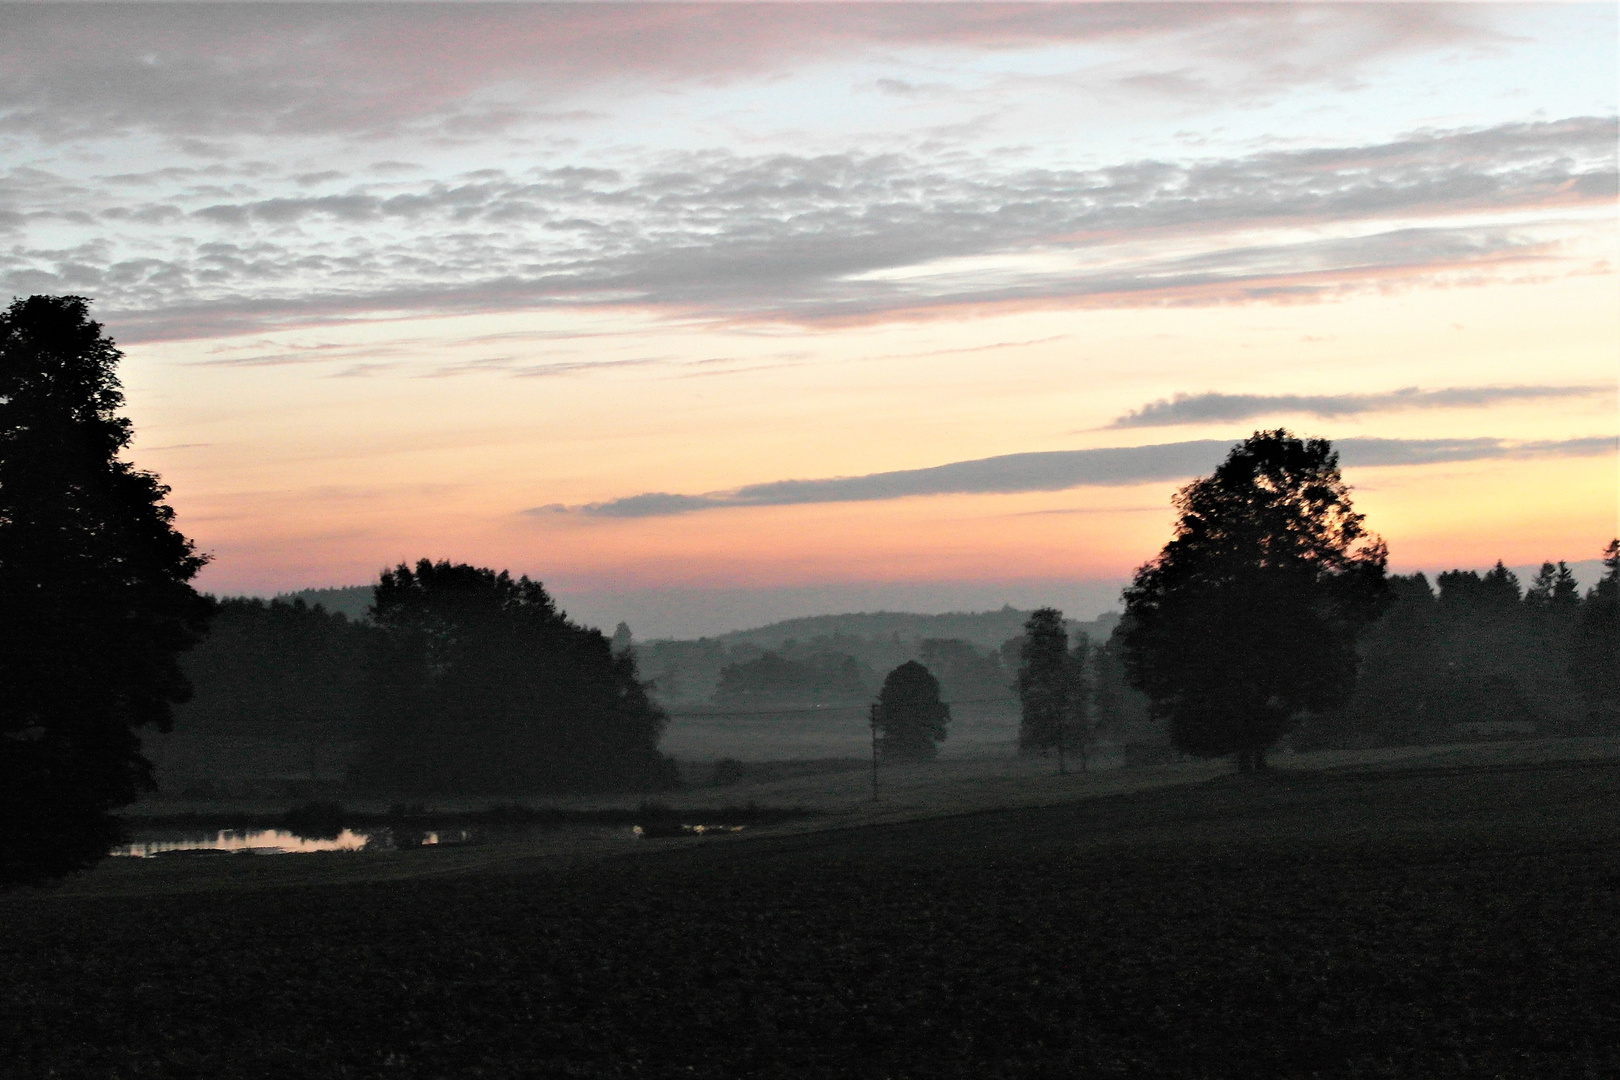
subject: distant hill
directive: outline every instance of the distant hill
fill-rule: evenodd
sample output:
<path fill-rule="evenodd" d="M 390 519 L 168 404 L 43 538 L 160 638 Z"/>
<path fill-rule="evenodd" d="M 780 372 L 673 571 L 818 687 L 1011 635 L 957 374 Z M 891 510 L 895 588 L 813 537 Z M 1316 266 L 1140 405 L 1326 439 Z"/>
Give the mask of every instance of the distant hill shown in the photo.
<path fill-rule="evenodd" d="M 1019 636 L 1031 612 L 1006 606 L 998 610 L 978 613 L 921 614 L 901 612 L 854 613 L 793 618 L 762 627 L 725 634 L 713 639 L 726 644 L 751 644 L 766 649 L 779 649 L 788 639 L 805 643 L 821 638 L 891 639 L 896 636 L 905 643 L 931 638 L 965 640 L 982 649 L 994 650 L 1011 637 Z M 1095 643 L 1105 640 L 1120 616 L 1111 611 L 1090 622 L 1069 621 L 1071 628 L 1084 630 Z"/>
<path fill-rule="evenodd" d="M 1006 606 L 998 610 L 975 613 L 922 614 L 903 612 L 876 612 L 813 616 L 790 619 L 756 628 L 736 631 L 710 639 L 728 646 L 746 644 L 763 649 L 778 649 L 790 639 L 806 644 L 818 638 L 898 639 L 908 644 L 931 638 L 966 640 L 981 649 L 994 650 L 1011 637 L 1018 636 L 1031 612 Z M 274 599 L 290 602 L 296 598 L 359 621 L 367 618 L 375 591 L 372 585 L 337 588 L 309 589 L 279 594 Z M 1069 621 L 1070 628 L 1084 630 L 1095 643 L 1105 640 L 1120 616 L 1112 612 L 1088 622 Z"/>
<path fill-rule="evenodd" d="M 872 692 L 883 675 L 907 660 L 918 660 L 937 668 L 944 692 L 960 701 L 1008 697 L 1008 672 L 1017 668 L 1017 649 L 1003 650 L 1020 638 L 1031 612 L 1006 606 L 999 610 L 976 613 L 925 614 L 887 611 L 796 618 L 715 637 L 692 640 L 656 639 L 635 643 L 642 676 L 651 680 L 661 702 L 677 706 L 720 701 L 729 685 L 748 675 L 749 669 L 775 653 L 774 664 L 796 666 L 807 671 L 842 672 L 854 664 L 849 680 L 864 674 Z M 1071 631 L 1082 631 L 1096 644 L 1105 641 L 1120 616 L 1110 613 L 1090 622 L 1069 621 Z M 954 640 L 966 644 L 967 652 L 935 649 L 924 645 L 930 639 Z M 821 700 L 831 700 L 835 688 L 823 678 L 816 688 Z M 751 686 L 750 692 L 765 693 L 765 686 Z M 810 700 L 816 696 L 801 692 L 798 696 Z"/>
<path fill-rule="evenodd" d="M 328 611 L 342 614 L 356 621 L 367 619 L 374 595 L 374 586 L 363 585 L 339 588 L 307 589 L 289 593 L 278 594 L 274 599 L 290 602 L 299 598 L 309 605 L 319 604 Z"/>

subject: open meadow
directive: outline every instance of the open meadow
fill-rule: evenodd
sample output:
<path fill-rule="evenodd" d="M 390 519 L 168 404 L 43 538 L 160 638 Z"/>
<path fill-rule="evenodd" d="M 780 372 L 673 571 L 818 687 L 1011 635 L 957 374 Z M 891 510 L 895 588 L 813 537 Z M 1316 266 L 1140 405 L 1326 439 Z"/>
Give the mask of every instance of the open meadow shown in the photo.
<path fill-rule="evenodd" d="M 888 810 L 824 803 L 821 816 L 723 838 L 630 841 L 603 836 L 391 853 L 118 861 L 52 889 L 0 898 L 0 1037 L 3 1077 L 1106 1077 L 1605 1077 L 1620 1069 L 1620 764 L 1606 741 L 1440 750 L 1241 777 L 1198 766 L 1056 778 L 953 780 L 894 788 Z M 823 778 L 779 779 L 775 793 L 810 798 Z"/>

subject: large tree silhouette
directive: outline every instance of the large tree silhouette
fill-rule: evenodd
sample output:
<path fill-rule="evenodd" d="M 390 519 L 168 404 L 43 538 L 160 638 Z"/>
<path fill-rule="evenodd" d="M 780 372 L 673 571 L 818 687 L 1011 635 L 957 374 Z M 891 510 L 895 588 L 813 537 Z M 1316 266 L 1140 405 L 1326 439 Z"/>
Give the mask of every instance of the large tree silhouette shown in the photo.
<path fill-rule="evenodd" d="M 165 485 L 118 457 L 131 441 L 131 422 L 117 414 L 124 401 L 115 371 L 122 354 L 88 315 L 88 302 L 80 297 L 36 296 L 13 302 L 0 321 L 0 695 L 0 885 L 45 881 L 99 860 L 123 834 L 114 812 L 152 784 L 135 729 L 148 724 L 167 730 L 173 705 L 189 693 L 176 659 L 204 630 L 210 605 L 187 584 L 205 561 L 173 526 Z"/>
<path fill-rule="evenodd" d="M 1605 574 L 1580 605 L 1579 621 L 1571 643 L 1570 670 L 1587 702 L 1592 721 L 1605 733 L 1613 732 L 1620 717 L 1620 538 L 1610 541 L 1603 554 Z"/>
<path fill-rule="evenodd" d="M 940 683 L 926 667 L 915 661 L 906 661 L 888 673 L 880 690 L 875 715 L 881 753 L 886 761 L 915 761 L 930 760 L 935 757 L 938 743 L 946 738 L 951 708 L 940 699 Z"/>
<path fill-rule="evenodd" d="M 1019 751 L 1024 754 L 1058 753 L 1061 763 L 1068 752 L 1078 752 L 1084 769 L 1092 728 L 1089 704 L 1089 686 L 1086 672 L 1090 651 L 1089 640 L 1082 633 L 1072 652 L 1061 610 L 1044 607 L 1030 614 L 1019 648 L 1020 662 L 1016 682 L 1021 712 Z"/>
<path fill-rule="evenodd" d="M 1324 710 L 1342 701 L 1354 686 L 1357 667 L 1356 636 L 1387 604 L 1386 546 L 1365 530 L 1338 470 L 1338 456 L 1326 439 L 1300 439 L 1281 429 L 1257 433 L 1235 447 L 1214 474 L 1184 487 L 1174 499 L 1179 515 L 1174 537 L 1156 558 L 1139 569 L 1126 593 L 1125 659 L 1132 683 L 1149 697 L 1154 715 L 1168 721 L 1172 740 L 1184 752 L 1207 757 L 1236 755 L 1240 769 L 1264 767 L 1266 751 L 1306 713 Z"/>

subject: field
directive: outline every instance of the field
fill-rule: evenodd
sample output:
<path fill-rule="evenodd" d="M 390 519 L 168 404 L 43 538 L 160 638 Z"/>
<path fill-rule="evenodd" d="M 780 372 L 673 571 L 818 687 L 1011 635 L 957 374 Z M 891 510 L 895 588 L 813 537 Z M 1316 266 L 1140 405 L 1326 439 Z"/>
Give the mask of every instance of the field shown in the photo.
<path fill-rule="evenodd" d="M 158 864 L 106 868 L 56 890 L 0 897 L 0 1075 L 98 1077 L 1540 1077 L 1620 1075 L 1620 764 L 1612 760 L 1511 760 L 1478 753 L 1345 769 L 1281 769 L 1258 779 L 1165 769 L 1153 785 L 1087 777 L 1016 807 L 876 820 L 845 815 L 717 840 L 576 845 L 566 850 L 430 852 L 205 860 L 253 872 Z M 1000 790 L 968 784 L 972 807 Z"/>

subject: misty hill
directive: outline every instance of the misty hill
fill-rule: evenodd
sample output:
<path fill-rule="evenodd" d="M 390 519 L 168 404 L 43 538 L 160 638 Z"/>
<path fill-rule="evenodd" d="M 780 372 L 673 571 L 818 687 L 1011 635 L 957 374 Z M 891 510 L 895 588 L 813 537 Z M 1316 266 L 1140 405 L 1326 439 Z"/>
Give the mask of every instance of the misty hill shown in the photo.
<path fill-rule="evenodd" d="M 712 639 L 727 645 L 748 644 L 764 649 L 780 649 L 786 642 L 849 638 L 872 640 L 897 638 L 906 643 L 929 639 L 954 639 L 966 641 L 981 649 L 997 650 L 1007 639 L 1019 636 L 1031 612 L 1006 606 L 998 610 L 978 613 L 921 614 L 901 612 L 855 613 L 794 618 L 752 629 L 732 632 Z M 1085 631 L 1095 643 L 1105 640 L 1120 616 L 1107 612 L 1092 622 L 1070 622 L 1071 628 Z"/>
<path fill-rule="evenodd" d="M 327 612 L 340 613 L 356 621 L 367 619 L 374 595 L 374 585 L 363 585 L 339 588 L 307 589 L 278 595 L 274 598 L 288 603 L 301 598 L 308 606 L 321 605 Z"/>
<path fill-rule="evenodd" d="M 941 679 L 946 696 L 955 700 L 1005 698 L 1003 705 L 1012 705 L 1011 683 L 1018 664 L 1017 645 L 1031 612 L 1006 606 L 999 610 L 979 613 L 924 614 L 900 612 L 855 613 L 797 618 L 715 637 L 692 640 L 661 639 L 634 643 L 643 676 L 652 680 L 654 694 L 664 703 L 779 704 L 870 699 L 886 673 L 907 660 L 919 660 Z M 1071 631 L 1085 632 L 1096 643 L 1105 641 L 1119 617 L 1111 612 L 1092 622 L 1069 622 Z"/>
<path fill-rule="evenodd" d="M 773 650 L 790 641 L 807 641 L 823 638 L 899 639 L 906 643 L 929 639 L 955 639 L 967 641 L 982 649 L 995 649 L 1008 639 L 1022 633 L 1022 625 L 1031 612 L 1006 606 L 998 610 L 974 613 L 925 614 L 883 611 L 800 617 L 720 635 L 710 639 L 728 645 L 746 644 Z M 278 594 L 275 598 L 289 603 L 296 599 L 357 620 L 365 619 L 373 601 L 374 587 L 369 584 L 349 587 L 313 588 Z M 1106 640 L 1119 615 L 1107 612 L 1092 622 L 1070 621 L 1071 628 L 1085 631 L 1095 643 Z"/>

